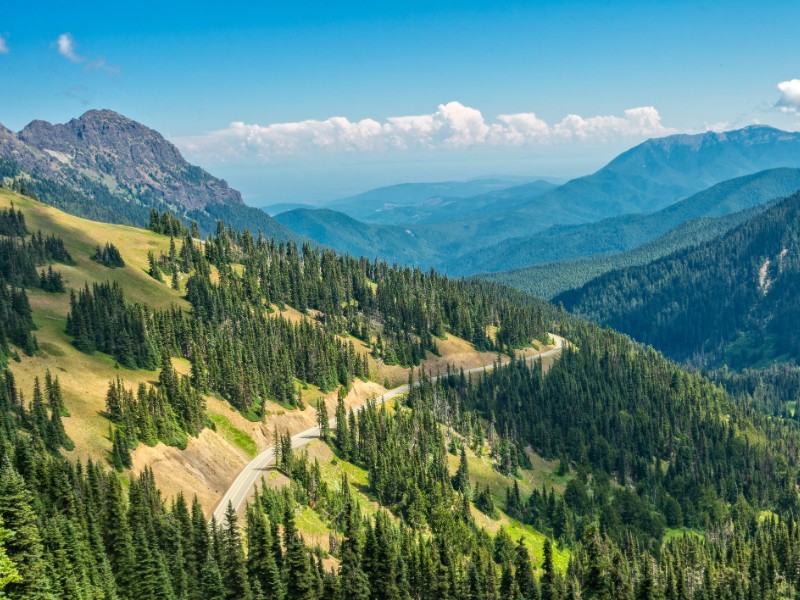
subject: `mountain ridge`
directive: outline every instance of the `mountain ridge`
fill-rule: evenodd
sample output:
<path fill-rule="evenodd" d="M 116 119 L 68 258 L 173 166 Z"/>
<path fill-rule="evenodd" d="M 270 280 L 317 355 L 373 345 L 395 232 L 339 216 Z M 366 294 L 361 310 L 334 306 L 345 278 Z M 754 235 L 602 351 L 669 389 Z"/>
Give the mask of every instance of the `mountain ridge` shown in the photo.
<path fill-rule="evenodd" d="M 555 226 L 531 236 L 515 239 L 460 257 L 460 260 L 485 273 L 500 273 L 548 263 L 626 252 L 652 241 L 684 223 L 697 218 L 726 216 L 788 195 L 800 188 L 800 170 L 782 167 L 758 172 L 718 183 L 686 198 L 654 212 L 626 214 L 587 224 Z"/>
<path fill-rule="evenodd" d="M 0 178 L 23 178 L 29 192 L 45 202 L 80 216 L 131 225 L 146 225 L 149 209 L 169 210 L 179 215 L 184 221 L 197 220 L 203 232 L 212 231 L 218 218 L 239 229 L 248 228 L 279 239 L 288 239 L 293 235 L 266 214 L 245 204 L 240 193 L 225 181 L 186 161 L 176 146 L 155 130 L 109 109 L 92 109 L 64 124 L 54 124 L 41 120 L 34 120 L 16 134 L 5 126 L 0 127 Z"/>
<path fill-rule="evenodd" d="M 229 187 L 228 183 L 187 162 L 175 146 L 156 131 L 111 110 L 89 110 L 64 124 L 54 124 L 41 120 L 34 120 L 15 135 L 19 143 L 40 152 L 37 161 L 32 160 L 34 153 L 20 151 L 16 161 L 23 170 L 41 168 L 45 164 L 56 179 L 67 180 L 63 171 L 71 168 L 80 171 L 94 173 L 101 182 L 107 174 L 135 195 L 151 195 L 160 201 L 179 204 L 188 209 L 202 208 L 208 204 L 221 203 L 244 204 L 240 193 Z M 50 159 L 43 161 L 44 155 Z"/>

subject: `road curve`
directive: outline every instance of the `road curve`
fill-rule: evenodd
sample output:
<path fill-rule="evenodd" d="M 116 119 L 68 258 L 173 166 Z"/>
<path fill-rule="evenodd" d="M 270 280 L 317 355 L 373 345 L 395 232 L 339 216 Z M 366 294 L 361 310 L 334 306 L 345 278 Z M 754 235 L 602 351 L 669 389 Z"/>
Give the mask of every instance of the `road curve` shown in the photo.
<path fill-rule="evenodd" d="M 274 446 L 270 446 L 255 457 L 241 471 L 222 497 L 213 512 L 213 516 L 219 524 L 223 523 L 229 502 L 237 512 L 241 509 L 256 484 L 265 474 L 275 457 Z M 320 437 L 320 426 L 314 426 L 291 437 L 292 448 L 299 448 Z M 377 405 L 409 392 L 409 385 L 406 384 L 388 391 L 374 400 Z M 564 339 L 553 335 L 558 345 L 553 349 L 525 358 L 529 361 L 539 360 L 560 353 L 564 346 Z M 494 363 L 466 370 L 465 374 L 494 369 Z M 330 426 L 332 430 L 335 425 L 335 419 L 330 419 Z M 362 409 L 365 403 L 355 408 L 356 411 Z M 435 381 L 439 376 L 430 378 Z"/>

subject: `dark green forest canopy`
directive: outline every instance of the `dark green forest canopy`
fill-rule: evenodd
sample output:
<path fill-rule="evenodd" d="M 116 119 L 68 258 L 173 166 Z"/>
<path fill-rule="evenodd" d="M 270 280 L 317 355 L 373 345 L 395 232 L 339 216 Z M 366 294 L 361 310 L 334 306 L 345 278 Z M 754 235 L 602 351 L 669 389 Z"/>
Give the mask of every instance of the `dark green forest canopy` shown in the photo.
<path fill-rule="evenodd" d="M 648 587 L 667 598 L 681 598 L 680 589 L 693 584 L 708 593 L 772 598 L 797 584 L 794 558 L 800 550 L 800 533 L 795 523 L 798 429 L 793 421 L 764 416 L 730 398 L 718 387 L 618 335 L 564 318 L 560 331 L 576 343 L 548 372 L 520 361 L 471 379 L 458 373 L 417 387 L 396 414 L 368 407 L 333 438 L 340 457 L 368 467 L 372 492 L 403 522 L 362 517 L 345 481 L 338 491 L 321 484 L 315 465 L 283 444 L 278 465 L 296 481 L 283 493 L 264 490 L 241 523 L 232 512 L 223 526 L 209 528 L 197 503 L 191 509 L 181 497 L 171 505 L 160 500 L 150 472 L 130 481 L 126 495 L 116 478 L 97 465 L 77 467 L 57 454 L 58 445 L 47 413 L 58 414 L 59 402 L 46 393 L 34 412 L 23 411 L 13 379 L 7 373 L 0 397 L 4 401 L 0 485 L 0 518 L 15 535 L 5 549 L 26 579 L 6 588 L 11 598 L 45 597 L 207 598 L 207 590 L 220 589 L 220 597 L 350 598 L 355 585 L 365 597 L 456 598 L 519 598 L 510 592 L 518 589 L 524 598 L 568 598 L 579 591 L 582 598 L 630 598 Z M 573 555 L 567 572 L 556 571 L 546 550 L 534 575 L 529 551 L 503 533 L 493 539 L 477 529 L 463 503 L 471 491 L 450 475 L 444 463 L 447 427 L 465 445 L 503 433 L 491 445 L 497 467 L 503 469 L 504 439 L 517 448 L 527 442 L 545 455 L 561 455 L 577 473 L 562 498 L 545 489 L 525 498 L 511 488 L 504 509 L 551 535 Z M 293 507 L 308 502 L 329 516 L 339 541 L 335 553 L 339 567 L 332 573 L 321 567 L 320 554 L 304 547 L 296 532 Z M 665 524 L 709 532 L 658 543 Z M 776 519 L 758 520 L 759 510 L 773 510 Z M 750 445 L 749 436 L 766 441 Z M 83 596 L 63 591 L 78 588 Z"/>

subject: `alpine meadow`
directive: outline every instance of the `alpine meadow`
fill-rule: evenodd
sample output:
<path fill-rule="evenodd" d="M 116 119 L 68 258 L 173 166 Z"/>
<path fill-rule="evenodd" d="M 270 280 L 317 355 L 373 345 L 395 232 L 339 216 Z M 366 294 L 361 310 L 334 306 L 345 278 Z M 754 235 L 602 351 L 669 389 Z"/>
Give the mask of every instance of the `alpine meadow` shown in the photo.
<path fill-rule="evenodd" d="M 64 4 L 6 6 L 0 34 L 0 68 L 7 90 L 0 108 L 0 600 L 790 600 L 800 598 L 800 76 L 795 43 L 800 7 L 770 0 L 760 3 L 490 2 L 280 3 Z"/>

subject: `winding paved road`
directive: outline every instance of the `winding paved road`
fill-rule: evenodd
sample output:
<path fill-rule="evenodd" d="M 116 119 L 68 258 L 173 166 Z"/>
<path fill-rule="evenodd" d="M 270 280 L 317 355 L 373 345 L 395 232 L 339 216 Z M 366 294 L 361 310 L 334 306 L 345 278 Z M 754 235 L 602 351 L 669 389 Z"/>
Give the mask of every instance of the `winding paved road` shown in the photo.
<path fill-rule="evenodd" d="M 238 513 L 251 493 L 254 486 L 265 474 L 275 457 L 273 445 L 260 453 L 241 471 L 222 497 L 213 512 L 213 516 L 220 525 L 224 522 L 227 507 L 230 502 Z M 299 448 L 320 437 L 320 426 L 314 426 L 291 437 L 292 448 Z M 374 401 L 378 405 L 408 392 L 410 386 L 406 384 L 388 391 Z M 564 339 L 553 335 L 558 344 L 555 348 L 526 358 L 529 361 L 539 360 L 560 353 L 564 345 Z M 493 369 L 495 363 L 466 370 L 465 373 L 471 373 Z M 332 418 L 329 423 L 332 430 L 335 426 L 336 420 Z M 363 409 L 363 404 L 355 408 L 356 411 Z M 439 376 L 431 378 L 434 382 Z"/>

